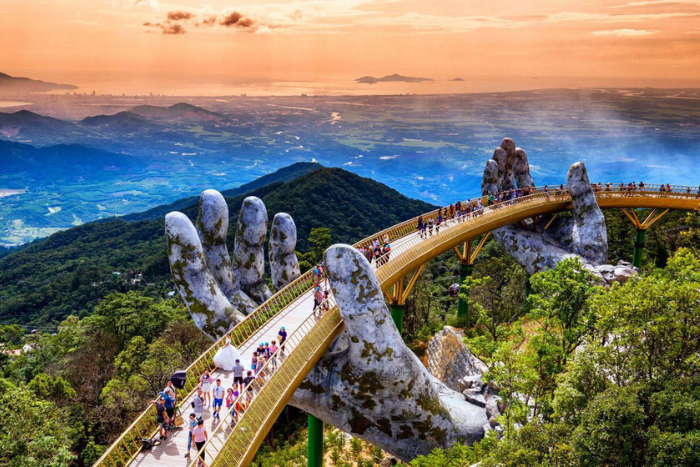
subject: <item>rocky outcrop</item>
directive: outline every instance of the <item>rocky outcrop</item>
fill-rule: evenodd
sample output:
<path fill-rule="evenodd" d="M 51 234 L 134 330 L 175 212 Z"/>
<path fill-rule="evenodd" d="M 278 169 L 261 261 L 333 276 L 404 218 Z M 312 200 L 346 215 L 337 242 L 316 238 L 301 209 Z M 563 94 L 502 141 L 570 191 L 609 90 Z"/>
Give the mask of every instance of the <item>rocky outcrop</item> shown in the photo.
<path fill-rule="evenodd" d="M 501 401 L 496 390 L 485 383 L 482 379 L 487 370 L 487 366 L 473 354 L 463 342 L 463 335 L 452 328 L 447 326 L 430 340 L 427 351 L 428 361 L 428 370 L 451 389 L 462 393 L 466 401 L 483 408 L 487 411 L 488 423 L 484 426 L 484 430 L 496 429 L 500 433 L 501 429 L 496 418 L 501 415 L 500 405 Z"/>

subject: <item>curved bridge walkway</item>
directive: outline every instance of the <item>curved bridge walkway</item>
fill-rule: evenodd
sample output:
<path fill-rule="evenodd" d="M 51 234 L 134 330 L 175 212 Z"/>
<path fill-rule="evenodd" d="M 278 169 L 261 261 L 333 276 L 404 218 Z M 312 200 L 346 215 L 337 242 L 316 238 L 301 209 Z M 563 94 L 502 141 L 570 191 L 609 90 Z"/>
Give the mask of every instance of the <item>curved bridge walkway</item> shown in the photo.
<path fill-rule="evenodd" d="M 264 368 L 261 376 L 251 383 L 249 388 L 254 395 L 250 401 L 243 395 L 239 400 L 242 412 L 221 409 L 221 422 L 211 418 L 211 409 L 205 409 L 204 417 L 209 439 L 204 448 L 207 466 L 241 466 L 250 463 L 261 442 L 298 386 L 343 329 L 342 319 L 331 297 L 322 317 L 313 313 L 313 276 L 309 271 L 277 293 L 232 330 L 233 343 L 240 351 L 243 365 L 248 367 L 254 350 L 259 343 L 276 340 L 279 328 L 284 325 L 289 335 L 283 352 L 281 348 Z M 487 207 L 464 218 L 442 222 L 439 232 L 422 239 L 417 232 L 417 218 L 408 220 L 358 242 L 357 247 L 369 245 L 373 239 L 388 236 L 392 245 L 390 257 L 375 270 L 383 290 L 387 295 L 392 286 L 433 258 L 474 238 L 498 228 L 530 218 L 569 210 L 573 207 L 567 190 L 538 188 L 528 195 Z M 141 451 L 141 440 L 156 434 L 155 410 L 151 405 L 96 462 L 95 466 L 123 467 L 129 465 L 143 467 L 176 467 L 197 466 L 197 454 L 194 445 L 190 459 L 185 457 L 188 430 L 186 426 L 174 430 L 165 442 L 149 451 Z M 659 185 L 648 185 L 643 189 L 614 188 L 595 190 L 600 208 L 641 208 L 695 210 L 700 209 L 700 200 L 694 188 L 673 186 L 670 191 L 659 191 Z M 191 401 L 200 375 L 207 369 L 227 388 L 232 386 L 233 375 L 215 368 L 211 359 L 223 342 L 219 340 L 187 369 L 188 379 L 185 387 L 178 395 L 185 420 L 191 412 Z M 423 215 L 424 220 L 438 216 L 436 210 Z M 234 427 L 229 426 L 233 416 L 237 419 Z"/>

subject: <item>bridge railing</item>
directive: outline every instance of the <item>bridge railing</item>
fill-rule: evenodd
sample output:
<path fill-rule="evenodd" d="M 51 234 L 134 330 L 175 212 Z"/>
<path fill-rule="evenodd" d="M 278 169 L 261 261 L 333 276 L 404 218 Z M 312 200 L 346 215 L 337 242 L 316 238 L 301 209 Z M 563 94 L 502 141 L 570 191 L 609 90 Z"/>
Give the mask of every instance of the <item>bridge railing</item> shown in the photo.
<path fill-rule="evenodd" d="M 259 331 L 262 327 L 294 301 L 312 290 L 314 280 L 312 271 L 308 271 L 275 294 L 231 330 L 232 345 L 240 347 Z M 94 465 L 98 466 L 121 467 L 128 465 L 140 451 L 142 438 L 154 436 L 157 429 L 155 406 L 150 405 L 110 447 Z M 523 203 L 547 203 L 554 199 L 569 200 L 568 189 L 556 186 L 532 187 L 529 195 L 517 197 L 491 206 L 486 206 L 480 211 L 472 212 L 469 218 L 472 222 L 486 222 L 481 216 L 486 210 L 505 209 Z M 597 196 L 628 196 L 634 192 L 648 196 L 655 192 L 662 196 L 698 197 L 691 187 L 672 185 L 669 191 L 661 191 L 661 185 L 649 184 L 643 188 L 630 189 L 613 184 L 608 190 L 606 183 L 600 188 L 593 184 Z M 213 356 L 224 343 L 222 338 L 208 349 L 187 368 L 187 377 L 184 389 L 178 391 L 178 400 L 185 400 L 191 395 L 198 384 L 200 375 L 206 370 L 214 370 Z M 376 233 L 356 243 L 356 247 L 371 245 L 374 238 L 382 240 L 387 236 L 391 242 L 416 232 L 418 217 L 410 219 Z M 393 266 L 377 272 L 383 276 L 412 258 L 405 256 L 398 262 L 393 261 L 387 262 Z M 422 214 L 423 219 L 436 218 L 441 208 Z M 478 197 L 461 203 L 473 203 L 486 197 Z M 422 240 L 412 239 L 412 245 Z"/>
<path fill-rule="evenodd" d="M 319 347 L 325 337 L 337 335 L 342 327 L 342 321 L 337 310 L 335 300 L 332 294 L 319 308 L 326 311 L 312 314 L 299 326 L 267 361 L 253 381 L 248 384 L 230 407 L 220 411 L 220 423 L 212 430 L 203 450 L 208 460 L 217 459 L 219 455 L 226 454 L 215 463 L 228 466 L 241 465 L 246 457 L 255 455 L 249 451 L 262 431 L 266 432 L 277 417 L 274 410 L 279 404 L 279 399 L 292 386 L 313 355 L 319 352 Z M 189 464 L 189 467 L 197 467 L 198 460 L 196 455 Z"/>
<path fill-rule="evenodd" d="M 254 457 L 254 449 L 274 422 L 281 408 L 291 398 L 293 391 L 308 373 L 327 346 L 342 331 L 342 319 L 331 294 L 329 298 L 329 309 L 320 320 L 313 314 L 285 341 L 285 355 L 281 356 L 282 348 L 262 367 L 265 375 L 251 382 L 238 399 L 227 411 L 203 448 L 209 466 L 213 467 L 222 466 L 231 467 L 245 465 Z M 442 241 L 445 235 L 460 235 L 461 230 L 452 228 L 461 223 L 455 218 L 439 232 L 428 238 L 414 237 L 401 245 L 401 250 L 392 260 L 376 262 L 378 278 L 386 277 L 385 270 L 393 271 L 393 263 L 401 266 L 414 257 L 411 253 L 413 247 L 421 243 L 426 246 L 417 249 L 432 248 L 432 243 Z M 474 213 L 464 220 L 470 224 L 485 222 L 493 216 L 481 216 L 485 212 L 501 212 L 505 215 L 519 203 L 546 203 L 555 200 L 569 200 L 568 194 L 564 189 L 555 192 L 538 193 L 503 202 Z M 385 232 L 390 236 L 416 232 L 417 218 L 372 236 L 382 238 Z M 247 388 L 253 389 L 254 397 L 248 403 Z M 228 424 L 233 415 L 236 421 L 233 427 Z M 198 460 L 194 459 L 188 467 L 196 467 Z M 246 406 L 241 412 L 236 409 L 239 404 Z M 354 246 L 366 245 L 366 240 Z M 279 363 L 273 371 L 274 361 Z M 431 214 L 437 215 L 437 210 Z"/>
<path fill-rule="evenodd" d="M 231 344 L 240 348 L 264 326 L 298 298 L 311 291 L 314 283 L 313 271 L 310 270 L 280 290 L 234 327 L 231 331 Z M 93 466 L 123 467 L 130 464 L 140 451 L 143 438 L 150 438 L 154 436 L 158 428 L 155 408 L 151 403 L 106 451 Z M 192 395 L 199 382 L 199 376 L 206 370 L 214 370 L 213 356 L 225 343 L 223 338 L 211 346 L 186 369 L 187 376 L 184 388 L 177 391 L 177 401 L 187 400 Z M 358 242 L 355 246 L 370 244 L 373 239 L 388 236 L 391 242 L 416 232 L 418 216 L 376 233 Z M 437 216 L 438 209 L 423 214 L 423 216 Z"/>

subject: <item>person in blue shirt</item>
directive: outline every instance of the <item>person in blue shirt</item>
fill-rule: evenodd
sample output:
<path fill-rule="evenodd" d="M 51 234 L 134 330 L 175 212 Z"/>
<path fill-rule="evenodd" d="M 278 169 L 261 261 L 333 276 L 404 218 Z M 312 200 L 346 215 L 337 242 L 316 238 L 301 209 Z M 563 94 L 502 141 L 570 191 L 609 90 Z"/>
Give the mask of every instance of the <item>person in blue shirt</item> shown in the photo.
<path fill-rule="evenodd" d="M 221 419 L 219 413 L 223 403 L 225 392 L 224 388 L 221 385 L 221 380 L 217 378 L 216 384 L 213 390 L 214 400 L 213 405 L 214 411 L 212 416 L 217 419 Z"/>
<path fill-rule="evenodd" d="M 174 427 L 174 423 L 175 403 L 176 401 L 174 397 L 172 397 L 168 391 L 164 391 L 159 393 L 163 399 L 165 411 L 166 412 L 165 423 L 167 425 L 167 429 L 172 430 Z"/>

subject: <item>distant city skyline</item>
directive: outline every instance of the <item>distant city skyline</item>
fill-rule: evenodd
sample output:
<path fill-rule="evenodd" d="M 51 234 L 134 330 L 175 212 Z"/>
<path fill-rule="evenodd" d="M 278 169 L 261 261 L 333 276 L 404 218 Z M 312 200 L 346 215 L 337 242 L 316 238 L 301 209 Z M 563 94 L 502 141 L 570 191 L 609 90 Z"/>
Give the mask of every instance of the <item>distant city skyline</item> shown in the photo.
<path fill-rule="evenodd" d="M 81 92 L 195 95 L 248 95 L 439 93 L 487 92 L 558 87 L 700 87 L 700 0 L 593 0 L 586 2 L 567 0 L 548 0 L 519 3 L 503 0 L 245 0 L 241 4 L 212 0 L 205 6 L 194 0 L 163 1 L 155 0 L 4 0 L 0 6 L 0 72 L 48 81 L 75 84 Z M 435 79 L 421 83 L 381 82 L 374 84 L 356 83 L 355 79 L 367 75 L 378 77 L 394 74 Z"/>

